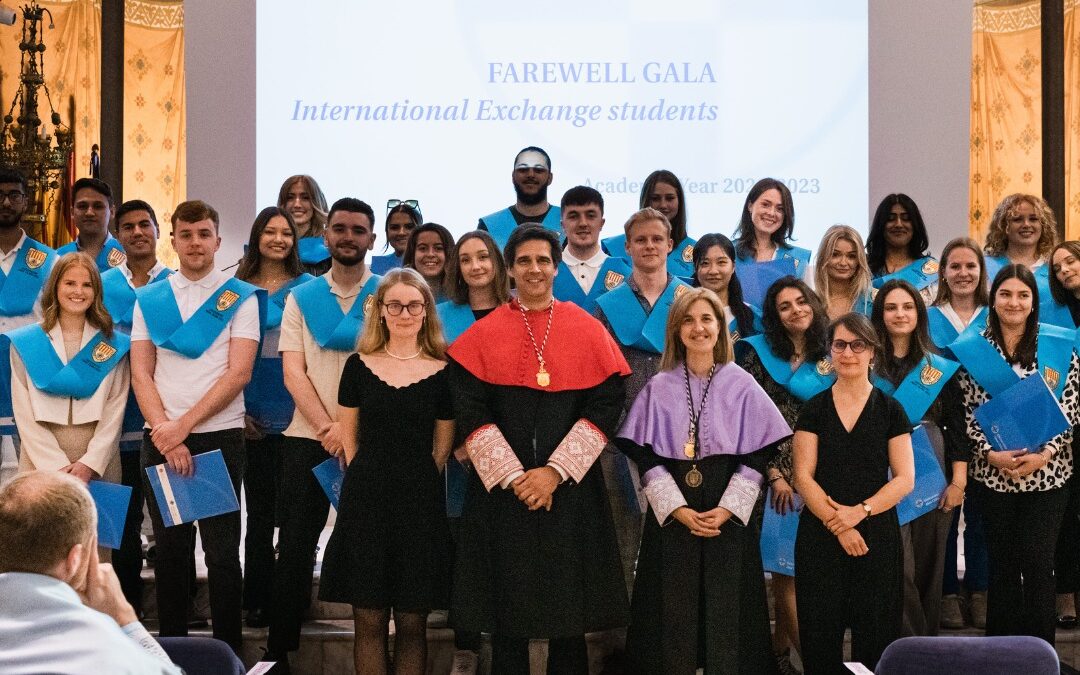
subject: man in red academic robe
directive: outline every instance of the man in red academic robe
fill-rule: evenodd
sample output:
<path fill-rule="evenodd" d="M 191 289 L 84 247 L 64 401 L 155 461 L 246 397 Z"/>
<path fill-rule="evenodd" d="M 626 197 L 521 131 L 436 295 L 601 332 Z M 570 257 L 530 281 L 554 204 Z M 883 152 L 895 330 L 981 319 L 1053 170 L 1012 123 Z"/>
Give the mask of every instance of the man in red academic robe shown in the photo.
<path fill-rule="evenodd" d="M 548 673 L 588 673 L 584 633 L 626 626 L 628 605 L 613 523 L 600 467 L 596 461 L 616 427 L 623 406 L 624 378 L 630 371 L 615 342 L 599 322 L 572 303 L 554 301 L 552 287 L 561 256 L 557 235 L 540 227 L 524 225 L 512 232 L 504 252 L 519 296 L 474 324 L 449 349 L 457 422 L 467 436 L 466 448 L 475 471 L 464 503 L 450 617 L 456 628 L 493 633 L 493 674 L 528 672 L 528 638 L 549 638 Z"/>

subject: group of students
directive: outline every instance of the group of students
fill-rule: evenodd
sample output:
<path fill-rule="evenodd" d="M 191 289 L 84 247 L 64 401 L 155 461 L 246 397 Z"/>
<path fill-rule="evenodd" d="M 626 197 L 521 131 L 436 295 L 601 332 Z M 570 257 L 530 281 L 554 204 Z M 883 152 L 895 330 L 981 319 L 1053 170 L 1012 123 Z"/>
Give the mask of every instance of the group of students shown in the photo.
<path fill-rule="evenodd" d="M 586 185 L 568 189 L 557 207 L 547 202 L 552 160 L 532 146 L 514 157 L 515 205 L 487 216 L 455 242 L 444 226 L 424 221 L 416 199 L 387 202 L 385 254 L 368 257 L 378 239 L 373 208 L 348 196 L 329 205 L 311 176 L 289 177 L 275 205 L 259 212 L 234 277 L 217 269 L 218 213 L 200 200 L 174 209 L 171 239 L 181 268 L 169 271 L 156 258 L 158 224 L 152 207 L 135 199 L 114 209 L 108 184 L 81 178 L 72 189 L 79 239 L 56 253 L 27 237 L 19 227 L 28 189 L 22 175 L 0 170 L 0 326 L 10 347 L 6 429 L 18 441 L 20 470 L 62 470 L 84 480 L 120 481 L 135 488 L 122 545 L 112 556 L 128 599 L 141 608 L 140 526 L 145 491 L 155 537 L 160 635 L 186 635 L 193 566 L 193 525 L 165 526 L 143 471 L 163 463 L 188 476 L 198 454 L 220 449 L 238 495 L 243 484 L 248 518 L 242 571 L 239 512 L 198 521 L 209 577 L 213 635 L 239 649 L 245 608 L 249 625 L 269 625 L 268 657 L 287 670 L 311 596 L 315 556 L 331 503 L 311 469 L 336 456 L 345 470 L 336 523 L 324 556 L 319 598 L 354 606 L 356 672 L 388 671 L 388 620 L 395 619 L 394 672 L 425 671 L 427 612 L 448 607 L 458 649 L 454 666 L 475 669 L 482 633 L 492 634 L 492 673 L 528 673 L 528 638 L 549 638 L 549 673 L 587 673 L 586 632 L 629 626 L 624 665 L 629 672 L 789 672 L 794 648 L 808 674 L 842 672 L 843 636 L 851 628 L 853 657 L 870 666 L 899 635 L 936 633 L 944 596 L 956 597 L 956 522 L 965 511 L 966 581 L 973 595 L 987 591 L 986 633 L 1055 637 L 1055 591 L 1071 595 L 1079 570 L 1071 429 L 1030 452 L 995 450 L 973 410 L 1021 378 L 1039 373 L 1075 424 L 1078 405 L 1075 329 L 1080 320 L 1080 242 L 1057 243 L 1053 214 L 1039 197 L 1013 194 L 995 210 L 985 250 L 966 237 L 950 241 L 936 261 L 916 204 L 902 193 L 881 201 L 866 242 L 849 226 L 830 227 L 815 253 L 793 245 L 794 206 L 783 182 L 765 178 L 751 188 L 734 235 L 687 236 L 685 192 L 670 171 L 653 172 L 620 235 L 602 239 L 604 197 Z M 770 635 L 760 543 L 763 512 L 800 509 L 794 577 L 773 572 L 775 632 Z M 949 482 L 936 509 L 900 527 L 895 506 L 915 485 L 912 432 L 922 427 Z M 740 282 L 780 259 L 792 268 L 749 304 Z"/>

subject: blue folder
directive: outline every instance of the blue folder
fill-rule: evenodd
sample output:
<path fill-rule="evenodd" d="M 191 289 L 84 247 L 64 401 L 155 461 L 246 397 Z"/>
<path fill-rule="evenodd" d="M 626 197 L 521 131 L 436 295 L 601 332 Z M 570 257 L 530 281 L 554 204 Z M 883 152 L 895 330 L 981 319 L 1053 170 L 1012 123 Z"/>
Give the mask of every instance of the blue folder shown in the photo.
<path fill-rule="evenodd" d="M 167 464 L 146 467 L 146 471 L 164 526 L 169 527 L 240 510 L 238 500 L 220 449 L 192 456 L 195 472 L 189 477 L 180 476 Z"/>
<path fill-rule="evenodd" d="M 331 457 L 312 469 L 314 475 L 334 508 L 338 509 L 342 485 L 344 477 L 344 470 L 339 459 L 335 457 Z"/>
<path fill-rule="evenodd" d="M 997 450 L 1021 450 L 1037 451 L 1043 444 L 1069 429 L 1070 424 L 1055 396 L 1041 376 L 1031 375 L 1012 385 L 976 409 L 974 415 L 990 444 Z"/>
<path fill-rule="evenodd" d="M 947 486 L 944 473 L 928 433 L 924 425 L 918 425 L 911 435 L 915 467 L 915 488 L 897 504 L 897 514 L 900 525 L 904 525 L 937 508 L 941 495 Z"/>
<path fill-rule="evenodd" d="M 785 276 L 796 276 L 796 270 L 795 259 L 785 258 L 771 261 L 745 264 L 738 265 L 736 272 L 742 289 L 744 301 L 757 307 L 764 307 L 764 301 L 769 287 L 776 281 Z"/>
<path fill-rule="evenodd" d="M 88 488 L 97 510 L 97 532 L 99 545 L 113 549 L 120 548 L 122 538 L 133 489 L 128 486 L 103 481 L 93 480 L 88 483 Z"/>
<path fill-rule="evenodd" d="M 468 471 L 452 454 L 448 459 L 445 469 L 446 512 L 447 518 L 456 518 L 462 515 L 468 483 Z"/>
<path fill-rule="evenodd" d="M 803 504 L 802 498 L 795 495 L 795 508 L 782 516 L 775 511 L 772 505 L 772 492 L 770 488 L 766 501 L 760 543 L 760 548 L 764 570 L 789 576 L 795 576 L 795 545 L 800 514 Z"/>

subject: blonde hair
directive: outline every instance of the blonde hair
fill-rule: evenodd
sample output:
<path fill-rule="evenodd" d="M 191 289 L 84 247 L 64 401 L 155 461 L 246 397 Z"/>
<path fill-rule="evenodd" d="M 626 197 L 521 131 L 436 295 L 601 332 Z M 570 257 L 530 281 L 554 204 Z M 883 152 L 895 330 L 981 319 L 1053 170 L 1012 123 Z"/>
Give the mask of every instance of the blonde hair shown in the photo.
<path fill-rule="evenodd" d="M 853 305 L 858 298 L 869 293 L 872 286 L 872 277 L 869 267 L 862 238 L 854 228 L 838 223 L 827 230 L 819 245 L 816 257 L 814 277 L 816 290 L 827 309 L 832 293 L 827 268 L 830 263 L 834 249 L 839 241 L 848 241 L 854 247 L 857 258 L 857 268 L 851 285 L 849 305 Z"/>
<path fill-rule="evenodd" d="M 108 338 L 112 338 L 113 326 L 113 319 L 103 305 L 103 288 L 100 274 L 95 263 L 87 254 L 80 252 L 73 252 L 64 255 L 55 263 L 46 282 L 41 295 L 42 327 L 46 333 L 55 327 L 59 319 L 60 309 L 58 298 L 58 291 L 60 280 L 67 271 L 74 267 L 82 267 L 88 271 L 94 297 L 85 314 L 86 321 L 103 333 Z"/>
<path fill-rule="evenodd" d="M 402 284 L 413 287 L 420 292 L 424 299 L 425 307 L 425 315 L 417 341 L 419 348 L 429 357 L 440 360 L 445 358 L 446 344 L 437 311 L 434 296 L 428 284 L 420 273 L 410 268 L 397 268 L 388 272 L 379 283 L 370 306 L 365 309 L 364 324 L 357 345 L 357 351 L 362 354 L 372 354 L 384 348 L 389 340 L 389 331 L 381 316 L 380 308 L 389 289 L 395 285 Z"/>
<path fill-rule="evenodd" d="M 96 509 L 87 488 L 78 479 L 57 471 L 32 471 L 18 474 L 0 490 L 0 569 L 0 573 L 15 572 L 46 574 L 67 557 L 73 547 L 78 544 L 90 544 L 96 532 Z"/>
<path fill-rule="evenodd" d="M 624 225 L 624 234 L 629 240 L 631 231 L 634 226 L 642 224 L 646 222 L 657 221 L 661 222 L 664 226 L 669 238 L 671 237 L 672 225 L 666 216 L 658 210 L 650 207 L 645 207 L 631 215 Z"/>
<path fill-rule="evenodd" d="M 717 295 L 709 289 L 684 287 L 685 291 L 679 290 L 668 314 L 665 332 L 665 346 L 660 365 L 660 370 L 672 370 L 686 361 L 686 348 L 680 337 L 680 330 L 683 322 L 694 302 L 701 300 L 708 303 L 717 320 L 719 328 L 718 339 L 713 349 L 713 359 L 716 364 L 725 365 L 733 360 L 733 348 L 722 303 Z"/>
<path fill-rule="evenodd" d="M 1008 244 L 1007 231 L 1009 218 L 1013 216 L 1021 203 L 1030 204 L 1039 217 L 1042 227 L 1039 240 L 1036 247 L 1036 253 L 1040 259 L 1047 258 L 1057 242 L 1056 220 L 1053 211 L 1043 199 L 1035 195 L 1018 193 L 1007 196 L 998 204 L 992 215 L 984 249 L 987 255 L 1000 256 L 1007 254 Z"/>

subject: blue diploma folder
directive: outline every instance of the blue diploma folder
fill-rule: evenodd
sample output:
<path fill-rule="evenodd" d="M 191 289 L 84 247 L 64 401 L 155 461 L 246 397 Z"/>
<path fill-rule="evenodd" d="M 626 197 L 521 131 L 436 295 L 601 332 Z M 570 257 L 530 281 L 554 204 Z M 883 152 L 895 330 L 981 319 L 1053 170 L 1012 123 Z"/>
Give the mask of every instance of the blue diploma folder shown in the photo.
<path fill-rule="evenodd" d="M 240 510 L 238 501 L 220 449 L 192 456 L 194 471 L 191 477 L 181 476 L 165 463 L 147 468 L 146 472 L 164 525 L 169 527 Z"/>
<path fill-rule="evenodd" d="M 947 481 L 928 433 L 924 425 L 918 425 L 911 435 L 915 467 L 915 485 L 913 491 L 901 500 L 896 507 L 899 524 L 904 525 L 937 508 L 941 495 L 947 486 Z"/>
<path fill-rule="evenodd" d="M 742 289 L 744 301 L 756 307 L 763 307 L 768 288 L 776 281 L 784 276 L 796 276 L 796 267 L 794 259 L 787 258 L 764 262 L 738 265 L 737 274 Z"/>
<path fill-rule="evenodd" d="M 99 545 L 112 549 L 120 548 L 123 533 L 132 494 L 132 488 L 128 486 L 95 480 L 89 482 L 87 486 L 97 510 L 97 532 Z"/>
<path fill-rule="evenodd" d="M 451 455 L 448 460 L 445 467 L 446 513 L 448 518 L 456 518 L 462 515 L 468 483 L 468 471 L 456 458 Z"/>
<path fill-rule="evenodd" d="M 338 458 L 332 457 L 313 468 L 312 471 L 323 490 L 329 499 L 334 508 L 338 509 L 341 490 L 344 477 L 344 471 Z"/>
<path fill-rule="evenodd" d="M 804 502 L 796 495 L 794 500 L 796 508 L 781 516 L 772 506 L 772 490 L 770 489 L 767 496 L 760 542 L 760 548 L 764 570 L 793 577 L 795 573 L 795 544 L 800 514 Z"/>
<path fill-rule="evenodd" d="M 1069 429 L 1070 425 L 1058 401 L 1041 376 L 1033 375 L 1020 380 L 974 410 L 974 416 L 992 446 L 997 450 L 1024 450 L 1035 451 L 1045 443 Z"/>

